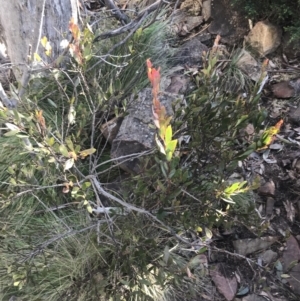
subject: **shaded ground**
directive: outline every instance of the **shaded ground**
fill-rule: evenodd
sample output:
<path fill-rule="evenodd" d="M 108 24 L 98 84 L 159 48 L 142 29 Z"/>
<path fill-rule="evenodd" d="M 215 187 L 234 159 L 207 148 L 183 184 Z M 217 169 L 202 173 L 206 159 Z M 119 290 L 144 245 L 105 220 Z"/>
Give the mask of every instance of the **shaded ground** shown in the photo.
<path fill-rule="evenodd" d="M 300 126 L 297 122 L 300 118 L 300 109 L 298 114 L 297 109 L 298 98 L 292 98 L 283 101 L 275 98 L 271 90 L 271 84 L 290 77 L 295 78 L 297 74 L 298 61 L 284 63 L 279 52 L 271 58 L 273 66 L 270 71 L 270 78 L 264 90 L 260 105 L 268 110 L 268 116 L 264 124 L 265 129 L 275 125 L 278 121 L 283 120 L 283 124 L 275 139 L 268 148 L 253 153 L 241 163 L 234 176 L 251 182 L 258 181 L 259 185 L 258 189 L 247 196 L 248 200 L 255 208 L 250 216 L 241 211 L 231 218 L 234 219 L 234 226 L 212 229 L 213 233 L 207 252 L 199 255 L 200 262 L 208 269 L 214 285 L 208 288 L 208 292 L 203 294 L 203 300 L 232 300 L 236 297 L 244 301 L 257 301 L 270 300 L 274 301 L 299 300 L 300 290 L 298 283 L 300 279 L 300 249 L 297 241 L 300 237 L 299 217 L 300 213 Z M 211 49 L 217 31 L 215 27 L 209 32 L 204 32 L 206 46 Z M 203 28 L 197 24 L 189 33 L 200 32 Z M 99 6 L 92 2 L 92 9 L 99 9 Z M 239 35 L 246 30 L 245 28 L 238 28 Z M 220 44 L 230 42 L 230 39 L 225 39 Z M 264 295 L 269 299 L 259 296 Z M 231 52 L 230 46 L 227 52 Z M 225 31 L 224 36 L 229 33 Z M 182 39 L 187 39 L 186 35 Z"/>

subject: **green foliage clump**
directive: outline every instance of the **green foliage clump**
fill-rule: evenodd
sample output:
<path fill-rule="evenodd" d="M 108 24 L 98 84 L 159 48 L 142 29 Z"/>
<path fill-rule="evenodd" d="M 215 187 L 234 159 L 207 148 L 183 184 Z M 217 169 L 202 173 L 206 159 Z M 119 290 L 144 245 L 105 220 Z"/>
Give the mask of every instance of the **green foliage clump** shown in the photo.
<path fill-rule="evenodd" d="M 243 183 L 230 186 L 228 178 L 241 159 L 245 158 L 251 150 L 239 131 L 251 122 L 258 131 L 263 117 L 263 112 L 258 111 L 259 85 L 251 87 L 252 93 L 245 99 L 227 89 L 220 71 L 217 57 L 208 57 L 206 67 L 194 77 L 197 88 L 188 98 L 188 106 L 177 110 L 168 140 L 173 136 L 179 140 L 184 135 L 190 135 L 191 141 L 185 147 L 183 143 L 168 159 L 158 152 L 140 159 L 142 173 L 121 181 L 121 193 L 114 191 L 107 197 L 105 186 L 101 184 L 115 179 L 122 172 L 109 161 L 109 148 L 98 127 L 111 116 L 122 111 L 130 94 L 146 85 L 145 59 L 157 52 L 157 34 L 163 34 L 165 30 L 161 22 L 138 32 L 100 64 L 101 57 L 89 31 L 83 31 L 82 58 L 78 52 L 67 69 L 55 69 L 48 72 L 47 77 L 33 78 L 29 84 L 26 98 L 15 112 L 0 108 L 0 118 L 4 132 L 0 139 L 2 154 L 0 169 L 0 241 L 0 298 L 5 301 L 14 296 L 26 301 L 86 300 L 187 300 L 198 299 L 202 291 L 210 288 L 207 265 L 201 256 L 207 249 L 212 237 L 211 228 L 230 221 L 230 216 L 240 210 L 247 220 L 253 206 L 246 195 L 237 201 L 237 207 L 228 202 L 234 194 L 248 191 L 252 188 Z M 160 51 L 155 59 L 163 69 L 165 55 Z M 230 66 L 229 77 L 244 82 L 240 75 L 234 76 L 235 67 Z M 100 47 L 104 55 L 107 50 L 102 43 Z"/>

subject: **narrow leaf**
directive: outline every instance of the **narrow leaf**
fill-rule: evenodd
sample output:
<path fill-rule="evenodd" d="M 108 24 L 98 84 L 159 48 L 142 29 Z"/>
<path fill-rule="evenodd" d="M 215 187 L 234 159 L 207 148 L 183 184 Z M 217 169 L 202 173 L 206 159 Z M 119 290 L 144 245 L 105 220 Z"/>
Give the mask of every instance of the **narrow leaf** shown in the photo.
<path fill-rule="evenodd" d="M 10 130 L 15 131 L 20 131 L 19 127 L 11 123 L 5 123 L 6 127 Z"/>
<path fill-rule="evenodd" d="M 4 136 L 8 137 L 13 136 L 14 136 L 20 132 L 15 130 L 14 131 L 10 131 L 5 133 Z"/>

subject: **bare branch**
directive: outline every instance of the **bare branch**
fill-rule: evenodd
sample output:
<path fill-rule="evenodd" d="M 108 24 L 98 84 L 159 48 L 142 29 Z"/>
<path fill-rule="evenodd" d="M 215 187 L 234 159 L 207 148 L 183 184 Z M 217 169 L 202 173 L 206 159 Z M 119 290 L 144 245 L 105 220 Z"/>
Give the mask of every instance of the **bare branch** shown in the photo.
<path fill-rule="evenodd" d="M 94 42 L 101 40 L 107 39 L 121 34 L 127 32 L 136 27 L 137 24 L 140 24 L 140 20 L 143 19 L 144 19 L 145 15 L 148 15 L 160 6 L 163 1 L 161 0 L 159 0 L 154 3 L 143 10 L 137 15 L 136 19 L 127 24 L 126 25 L 115 30 L 110 31 L 102 34 L 98 36 L 94 39 Z M 137 27 L 136 31 L 138 29 Z"/>
<path fill-rule="evenodd" d="M 130 21 L 129 17 L 121 12 L 120 10 L 115 4 L 113 0 L 105 0 L 105 3 L 108 8 L 111 9 L 113 14 L 117 16 L 115 17 L 123 23 L 121 24 L 128 24 Z"/>
<path fill-rule="evenodd" d="M 145 215 L 149 217 L 153 220 L 157 222 L 159 224 L 173 236 L 178 240 L 186 244 L 191 245 L 191 243 L 175 233 L 175 231 L 168 226 L 151 213 L 148 211 L 142 208 L 137 207 L 122 200 L 109 193 L 102 188 L 100 182 L 99 183 L 95 176 L 90 175 L 85 178 L 89 179 L 96 188 L 99 194 L 100 194 L 118 203 L 129 210 L 130 211 L 134 211 Z"/>

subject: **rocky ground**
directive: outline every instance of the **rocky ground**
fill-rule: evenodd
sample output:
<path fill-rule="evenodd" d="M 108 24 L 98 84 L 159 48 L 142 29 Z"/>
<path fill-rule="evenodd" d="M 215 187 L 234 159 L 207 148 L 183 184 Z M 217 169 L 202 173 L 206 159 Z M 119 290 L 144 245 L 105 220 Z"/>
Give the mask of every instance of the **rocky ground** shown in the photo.
<path fill-rule="evenodd" d="M 298 106 L 300 94 L 299 64 L 296 52 L 293 52 L 292 47 L 284 44 L 285 38 L 282 34 L 282 29 L 266 20 L 253 24 L 241 16 L 238 11 L 233 11 L 227 1 L 206 1 L 201 5 L 196 1 L 182 1 L 179 11 L 174 11 L 172 29 L 179 37 L 181 45 L 176 53 L 175 72 L 168 75 L 162 86 L 166 92 L 181 95 L 189 88 L 189 78 L 182 76 L 182 70 L 201 70 L 203 51 L 217 51 L 220 59 L 230 60 L 233 49 L 240 48 L 237 66 L 255 82 L 260 79 L 263 61 L 267 66 L 263 83 L 261 87 L 262 91 L 261 105 L 267 109 L 268 116 L 264 127 L 273 126 L 279 122 L 283 124 L 279 132 L 269 147 L 253 153 L 241 163 L 240 169 L 232 176 L 244 178 L 250 181 L 255 177 L 259 176 L 260 186 L 253 196 L 259 223 L 258 227 L 248 228 L 242 224 L 224 232 L 214 233 L 213 251 L 207 256 L 202 258 L 209 268 L 213 285 L 210 291 L 214 296 L 203 294 L 203 300 L 261 301 L 266 300 L 279 301 L 298 300 L 300 293 L 300 263 L 300 250 L 299 246 L 300 236 L 299 220 L 300 208 L 300 150 L 300 107 Z M 141 147 L 134 152 L 145 149 L 148 145 L 135 137 Z M 118 156 L 125 155 L 130 147 L 124 145 L 124 153 L 118 148 Z M 135 170 L 136 166 L 126 166 L 125 171 Z M 245 130 L 251 136 L 252 129 L 250 124 Z M 237 89 L 229 85 L 228 89 Z M 148 103 L 151 105 L 151 96 Z M 121 139 L 120 134 L 117 139 Z"/>
<path fill-rule="evenodd" d="M 262 21 L 252 25 L 237 12 L 232 10 L 226 1 L 213 1 L 210 12 L 212 20 L 208 25 L 206 12 L 185 0 L 183 6 L 192 16 L 187 16 L 183 27 L 178 26 L 178 32 L 184 39 L 188 36 L 202 36 L 202 43 L 209 45 L 205 39 L 214 38 L 218 33 L 221 37 L 219 44 L 226 58 L 234 47 L 245 47 L 237 64 L 253 81 L 258 80 L 263 61 L 268 58 L 268 66 L 264 82 L 261 105 L 269 111 L 265 126 L 274 126 L 279 120 L 282 124 L 279 133 L 268 148 L 253 153 L 241 163 L 240 170 L 233 176 L 250 179 L 258 175 L 260 179 L 260 186 L 253 196 L 260 225 L 265 229 L 260 233 L 256 232 L 259 227 L 248 228 L 242 224 L 232 229 L 216 234 L 217 239 L 214 245 L 219 250 L 208 257 L 208 265 L 215 266 L 210 275 L 217 290 L 214 298 L 203 296 L 203 300 L 228 300 L 257 301 L 270 300 L 274 301 L 299 300 L 300 290 L 299 282 L 300 278 L 300 250 L 299 246 L 300 236 L 299 220 L 300 208 L 300 183 L 299 179 L 300 167 L 300 154 L 299 150 L 300 130 L 299 124 L 300 118 L 299 95 L 300 97 L 299 60 L 296 51 L 285 43 L 286 39 L 282 33 L 282 29 L 266 21 Z M 251 136 L 251 124 L 246 130 Z M 200 28 L 196 21 L 201 22 Z"/>
<path fill-rule="evenodd" d="M 300 290 L 300 250 L 299 246 L 300 238 L 299 218 L 300 212 L 300 108 L 299 104 L 300 92 L 299 66 L 298 53 L 285 43 L 286 39 L 281 28 L 267 21 L 263 21 L 253 24 L 230 6 L 230 1 L 192 1 L 186 0 L 180 2 L 177 10 L 173 10 L 171 31 L 178 36 L 179 45 L 174 56 L 174 68 L 163 80 L 161 89 L 167 93 L 165 106 L 168 106 L 168 98 L 173 99 L 168 93 L 183 96 L 190 84 L 189 78 L 183 75 L 183 70 L 195 71 L 200 70 L 203 63 L 203 52 L 213 51 L 218 52 L 219 60 L 231 61 L 233 51 L 237 50 L 239 54 L 236 65 L 254 82 L 260 80 L 263 63 L 266 67 L 263 82 L 261 86 L 262 96 L 260 105 L 268 110 L 268 117 L 264 124 L 266 128 L 280 123 L 280 130 L 269 147 L 253 153 L 241 163 L 239 170 L 232 177 L 250 180 L 259 177 L 260 187 L 253 195 L 259 226 L 250 228 L 242 224 L 231 229 L 214 233 L 214 241 L 211 245 L 212 251 L 209 255 L 200 257 L 209 268 L 213 285 L 209 290 L 210 294 L 203 294 L 203 300 L 263 301 L 268 300 L 276 301 L 299 300 Z M 112 157 L 127 155 L 130 149 L 139 152 L 149 148 L 153 144 L 151 130 L 148 134 L 149 140 L 144 139 L 148 126 L 139 134 L 138 130 L 125 129 L 120 120 L 116 119 L 102 126 L 103 134 L 108 135 L 107 129 L 113 124 L 114 132 L 109 134 L 109 139 L 117 142 L 117 155 L 112 141 Z M 123 124 L 130 124 L 136 129 L 135 120 L 141 119 L 145 123 L 146 119 L 152 120 L 150 108 L 147 116 L 136 114 L 138 108 L 133 108 Z M 137 172 L 137 162 L 131 162 L 122 167 L 128 172 Z M 151 105 L 151 95 L 147 98 L 147 91 L 139 93 L 139 98 Z M 250 123 L 245 130 L 250 137 L 254 131 Z M 228 90 L 240 89 L 229 83 Z M 134 132 L 136 136 L 128 138 Z"/>
<path fill-rule="evenodd" d="M 227 62 L 231 60 L 233 51 L 240 49 L 236 65 L 254 82 L 260 80 L 263 63 L 266 67 L 265 71 L 260 104 L 268 110 L 268 116 L 265 122 L 265 128 L 281 123 L 281 127 L 273 142 L 266 148 L 252 153 L 247 159 L 242 162 L 233 177 L 250 180 L 259 178 L 259 188 L 252 194 L 259 225 L 250 228 L 241 223 L 230 229 L 219 230 L 214 233 L 209 254 L 199 255 L 199 259 L 210 271 L 212 285 L 204 295 L 202 300 L 271 301 L 300 300 L 300 223 L 300 98 L 299 53 L 285 43 L 286 39 L 281 28 L 267 21 L 263 21 L 253 24 L 231 8 L 229 0 L 212 1 L 186 0 L 177 2 L 178 6 L 172 13 L 171 31 L 177 35 L 179 43 L 174 58 L 174 65 L 170 72 L 163 80 L 161 87 L 165 94 L 165 103 L 166 108 L 174 97 L 182 97 L 191 85 L 188 77 L 183 75 L 184 71 L 200 70 L 203 64 L 203 52 L 217 51 L 220 59 Z M 149 108 L 148 113 L 143 109 L 140 113 L 137 107 L 131 109 L 123 122 L 123 117 L 111 120 L 102 126 L 103 135 L 112 143 L 111 154 L 113 158 L 120 157 L 150 149 L 153 145 L 153 129 L 149 129 L 148 125 L 151 121 L 151 90 L 140 91 L 139 98 L 145 102 L 142 108 Z M 137 172 L 138 165 L 134 160 L 121 167 L 128 173 Z M 84 1 L 88 9 L 97 11 L 104 6 L 95 1 Z M 121 9 L 133 4 L 124 0 L 118 4 Z M 250 123 L 245 130 L 250 137 L 253 131 Z M 235 91 L 240 88 L 229 84 L 228 89 Z M 123 128 L 128 123 L 135 129 Z M 134 132 L 135 137 L 127 137 Z"/>

